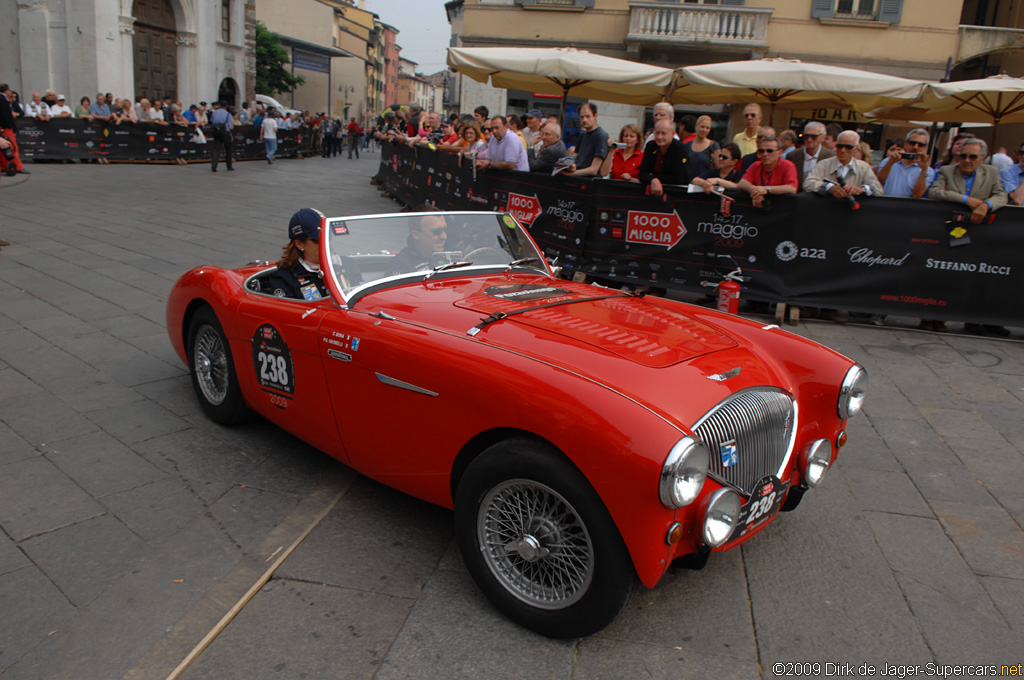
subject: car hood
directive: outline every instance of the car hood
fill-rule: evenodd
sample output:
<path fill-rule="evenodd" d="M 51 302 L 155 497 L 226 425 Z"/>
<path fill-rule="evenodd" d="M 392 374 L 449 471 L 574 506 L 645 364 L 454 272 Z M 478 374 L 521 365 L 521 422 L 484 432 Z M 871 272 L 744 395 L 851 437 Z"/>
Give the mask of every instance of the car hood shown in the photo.
<path fill-rule="evenodd" d="M 514 323 L 592 347 L 652 368 L 665 367 L 706 354 L 733 348 L 738 345 L 732 338 L 707 324 L 679 312 L 652 304 L 642 298 L 607 289 L 561 281 L 547 280 L 541 282 L 519 283 L 492 283 L 481 287 L 454 304 L 462 309 L 471 310 L 485 317 L 497 319 L 494 323 Z"/>
<path fill-rule="evenodd" d="M 604 385 L 680 424 L 692 423 L 714 405 L 745 388 L 769 385 L 792 391 L 792 375 L 804 375 L 808 382 L 818 387 L 822 377 L 804 363 L 827 350 L 773 327 L 669 300 L 626 295 L 619 291 L 540 276 L 509 275 L 461 277 L 389 288 L 363 297 L 358 307 L 366 313 L 384 312 L 398 320 L 441 331 L 535 359 Z"/>

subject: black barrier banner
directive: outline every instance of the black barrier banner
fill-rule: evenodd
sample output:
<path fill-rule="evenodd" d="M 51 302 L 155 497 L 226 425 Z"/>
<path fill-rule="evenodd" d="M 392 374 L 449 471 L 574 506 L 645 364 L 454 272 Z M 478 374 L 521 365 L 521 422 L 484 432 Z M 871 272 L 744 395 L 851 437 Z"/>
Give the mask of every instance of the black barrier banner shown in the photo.
<path fill-rule="evenodd" d="M 667 187 L 662 197 L 649 196 L 641 184 L 596 179 L 593 183 L 594 221 L 586 240 L 583 270 L 585 274 L 632 284 L 681 289 L 693 292 L 711 292 L 704 284 L 717 284 L 726 273 L 738 268 L 751 279 L 746 293 L 758 299 L 782 299 L 784 286 L 775 270 L 765 267 L 764 261 L 768 248 L 762 244 L 772 237 L 764 232 L 766 220 L 784 230 L 795 224 L 795 202 L 770 199 L 767 208 L 756 208 L 741 198 L 733 201 L 728 216 L 721 211 L 721 199 L 718 195 L 692 194 L 675 187 Z"/>
<path fill-rule="evenodd" d="M 209 160 L 212 153 L 213 126 L 203 126 L 206 143 L 197 142 L 196 128 L 152 123 L 133 123 L 112 124 L 76 119 L 58 119 L 42 122 L 21 118 L 15 123 L 20 156 L 25 160 L 77 160 L 99 158 L 115 160 Z M 233 156 L 238 159 L 263 157 L 265 153 L 259 126 L 236 126 L 233 130 Z M 309 150 L 311 133 L 308 127 L 278 131 L 278 156 L 287 157 Z"/>
<path fill-rule="evenodd" d="M 668 186 L 664 197 L 650 197 L 642 184 L 604 180 L 586 180 L 513 172 L 479 172 L 474 182 L 471 166 L 451 167 L 453 154 L 386 144 L 380 177 L 391 192 L 411 205 L 432 198 L 445 210 L 508 210 L 526 225 L 549 259 L 559 258 L 567 273 L 577 270 L 591 276 L 632 284 L 706 293 L 735 267 L 747 278 L 744 294 L 756 299 L 869 313 L 1024 326 L 1024 261 L 1024 210 L 1010 205 L 996 212 L 993 224 L 976 226 L 964 221 L 962 205 L 924 199 L 866 197 L 856 211 L 844 202 L 812 194 L 770 197 L 767 208 L 754 208 L 746 194 L 735 193 L 728 211 L 724 211 L 720 197 Z M 450 173 L 460 183 L 438 181 Z M 950 235 L 958 226 L 967 233 Z"/>
<path fill-rule="evenodd" d="M 580 268 L 592 211 L 592 202 L 590 194 L 590 180 L 550 175 L 546 173 L 530 173 L 488 170 L 478 173 L 474 191 L 486 196 L 494 210 L 508 212 L 527 228 L 549 261 L 556 260 L 568 275 Z"/>

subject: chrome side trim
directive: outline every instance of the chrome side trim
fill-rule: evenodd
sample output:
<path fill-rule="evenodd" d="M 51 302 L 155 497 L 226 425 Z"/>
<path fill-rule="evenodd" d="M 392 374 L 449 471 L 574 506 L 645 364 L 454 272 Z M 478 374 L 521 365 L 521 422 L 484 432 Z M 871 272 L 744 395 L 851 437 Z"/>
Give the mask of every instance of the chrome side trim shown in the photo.
<path fill-rule="evenodd" d="M 435 397 L 439 396 L 439 394 L 430 390 L 410 384 L 382 374 L 376 371 L 375 374 L 380 381 L 384 384 L 408 390 L 417 393 Z"/>

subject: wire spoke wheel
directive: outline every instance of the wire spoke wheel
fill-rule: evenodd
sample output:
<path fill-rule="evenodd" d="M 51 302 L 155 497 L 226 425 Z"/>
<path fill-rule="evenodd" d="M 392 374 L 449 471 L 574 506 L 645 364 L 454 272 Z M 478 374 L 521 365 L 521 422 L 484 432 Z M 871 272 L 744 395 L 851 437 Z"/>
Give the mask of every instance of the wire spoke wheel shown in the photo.
<path fill-rule="evenodd" d="M 549 610 L 563 609 L 576 603 L 586 594 L 592 581 L 594 568 L 594 547 L 586 527 L 577 512 L 563 496 L 540 482 L 524 479 L 512 479 L 496 486 L 484 497 L 478 510 L 477 525 L 478 539 L 485 563 L 502 587 L 518 599 L 533 607 Z"/>
<path fill-rule="evenodd" d="M 187 339 L 190 373 L 193 389 L 205 414 L 214 421 L 223 425 L 233 425 L 242 422 L 248 414 L 235 371 L 230 345 L 215 313 L 206 305 L 196 310 L 189 324 Z"/>
<path fill-rule="evenodd" d="M 210 325 L 203 325 L 196 336 L 194 348 L 194 367 L 198 383 L 204 397 L 214 406 L 222 404 L 227 396 L 229 382 L 228 371 L 228 357 L 220 333 Z"/>

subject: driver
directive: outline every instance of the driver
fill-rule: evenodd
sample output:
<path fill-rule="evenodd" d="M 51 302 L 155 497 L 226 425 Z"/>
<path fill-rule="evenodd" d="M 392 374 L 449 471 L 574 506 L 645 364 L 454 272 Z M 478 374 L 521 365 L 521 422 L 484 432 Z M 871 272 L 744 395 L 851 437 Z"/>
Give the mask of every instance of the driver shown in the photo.
<path fill-rule="evenodd" d="M 321 220 L 325 217 L 320 211 L 310 208 L 302 208 L 291 217 L 288 229 L 289 241 L 284 247 L 276 270 L 268 277 L 267 288 L 272 295 L 314 301 L 331 296 L 323 280 L 319 255 L 319 240 Z"/>
<path fill-rule="evenodd" d="M 415 212 L 436 213 L 421 216 L 419 220 L 411 220 L 407 245 L 391 261 L 386 276 L 429 269 L 433 253 L 444 251 L 447 238 L 447 223 L 445 218 L 435 206 L 424 204 L 416 208 Z"/>

